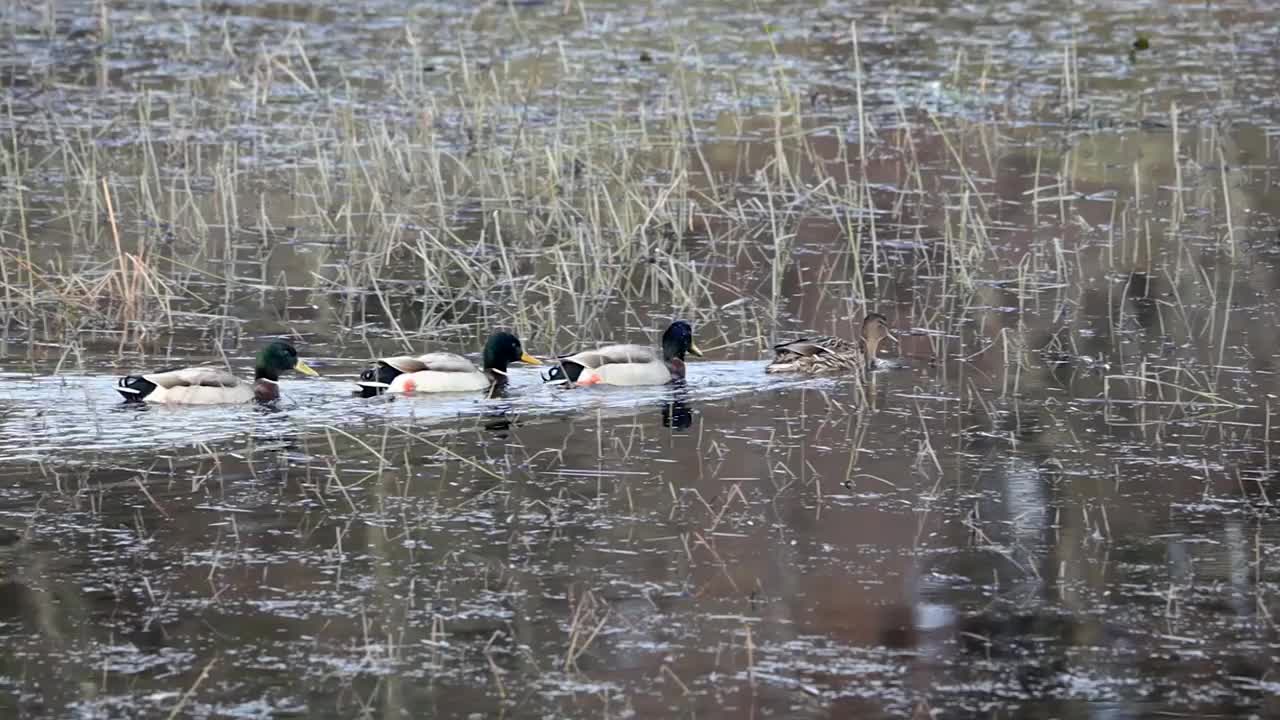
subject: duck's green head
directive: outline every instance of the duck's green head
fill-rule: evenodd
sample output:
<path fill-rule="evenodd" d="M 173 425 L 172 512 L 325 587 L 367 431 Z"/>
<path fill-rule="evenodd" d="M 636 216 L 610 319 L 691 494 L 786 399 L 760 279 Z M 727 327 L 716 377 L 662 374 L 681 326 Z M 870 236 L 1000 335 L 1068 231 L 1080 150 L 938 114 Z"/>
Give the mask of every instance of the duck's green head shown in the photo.
<path fill-rule="evenodd" d="M 288 341 L 278 340 L 267 344 L 257 355 L 255 366 L 255 377 L 273 380 L 278 380 L 280 374 L 290 370 L 295 370 L 306 375 L 315 376 L 319 374 L 299 358 L 296 350 Z"/>
<path fill-rule="evenodd" d="M 488 370 L 494 370 L 505 373 L 509 363 L 520 362 L 535 365 L 541 365 L 541 361 L 527 353 L 523 348 L 519 339 L 513 334 L 506 332 L 497 332 L 490 336 L 485 345 L 483 352 L 483 369 Z"/>
<path fill-rule="evenodd" d="M 687 322 L 683 321 L 675 321 L 667 328 L 662 337 L 663 358 L 669 361 L 674 359 L 683 360 L 686 354 L 691 354 L 698 357 L 702 357 L 702 352 L 694 343 L 692 326 Z"/>

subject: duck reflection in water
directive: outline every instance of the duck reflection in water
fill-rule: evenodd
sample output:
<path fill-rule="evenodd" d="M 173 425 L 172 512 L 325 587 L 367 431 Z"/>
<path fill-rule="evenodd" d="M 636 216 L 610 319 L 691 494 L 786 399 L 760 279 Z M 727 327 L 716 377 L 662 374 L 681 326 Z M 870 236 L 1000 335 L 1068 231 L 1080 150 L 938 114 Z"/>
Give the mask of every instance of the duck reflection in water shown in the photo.
<path fill-rule="evenodd" d="M 510 401 L 498 403 L 486 403 L 487 408 L 481 416 L 481 425 L 483 429 L 492 433 L 500 439 L 506 439 L 511 431 L 518 423 L 518 412 L 512 413 L 513 405 Z M 486 392 L 485 397 L 489 400 L 506 400 L 511 396 L 506 383 L 492 385 Z"/>
<path fill-rule="evenodd" d="M 514 422 L 508 413 L 509 408 L 505 406 L 496 410 L 485 413 L 482 417 L 482 425 L 483 429 L 492 433 L 501 439 L 507 438 L 514 424 Z"/>
<path fill-rule="evenodd" d="M 256 406 L 254 410 L 257 417 L 254 422 L 252 433 L 253 442 L 257 449 L 277 451 L 286 455 L 296 452 L 301 452 L 297 429 L 292 421 L 288 410 L 273 402 Z"/>
<path fill-rule="evenodd" d="M 687 393 L 683 386 L 685 381 L 681 380 L 676 382 L 677 387 L 669 397 L 663 399 L 661 403 L 662 413 L 662 423 L 664 427 L 675 429 L 687 429 L 693 424 L 694 412 L 686 401 Z"/>

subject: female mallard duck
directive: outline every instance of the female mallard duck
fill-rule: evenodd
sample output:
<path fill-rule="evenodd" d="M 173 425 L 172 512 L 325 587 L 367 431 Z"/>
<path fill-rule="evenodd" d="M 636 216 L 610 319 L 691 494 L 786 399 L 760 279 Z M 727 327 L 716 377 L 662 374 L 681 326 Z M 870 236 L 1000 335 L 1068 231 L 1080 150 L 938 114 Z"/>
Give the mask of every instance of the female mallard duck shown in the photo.
<path fill-rule="evenodd" d="M 887 318 L 879 313 L 868 313 L 861 326 L 861 339 L 853 342 L 841 338 L 824 336 L 805 338 L 777 345 L 773 348 L 777 356 L 766 368 L 767 373 L 781 373 L 796 372 L 810 374 L 839 371 L 857 370 L 874 367 L 878 348 L 883 340 L 892 339 Z"/>
<path fill-rule="evenodd" d="M 273 401 L 279 397 L 279 377 L 282 372 L 294 370 L 313 377 L 319 374 L 299 358 L 296 349 L 286 341 L 272 341 L 256 355 L 254 383 L 245 382 L 226 370 L 212 367 L 200 367 L 169 369 L 150 374 L 125 376 L 119 380 L 116 388 L 127 402 L 143 402 L 169 404 L 212 404 L 256 402 L 265 403 Z"/>
<path fill-rule="evenodd" d="M 362 397 L 372 397 L 381 392 L 400 393 L 454 392 L 478 391 L 505 384 L 508 365 L 516 361 L 539 366 L 540 361 L 523 350 L 520 340 L 511 333 L 499 332 L 492 335 L 485 344 L 482 357 L 483 368 L 479 369 L 463 356 L 445 352 L 430 353 L 414 357 L 406 356 L 384 358 L 377 361 L 377 365 L 361 374 L 358 383 Z"/>
<path fill-rule="evenodd" d="M 546 378 L 548 382 L 568 382 L 580 385 L 602 384 L 632 386 L 643 385 L 660 385 L 685 376 L 685 353 L 701 357 L 702 353 L 694 344 L 692 327 L 685 321 L 676 321 L 671 324 L 662 336 L 662 353 L 660 357 L 652 348 L 643 345 L 620 344 L 610 345 L 558 358 L 559 367 L 553 368 Z"/>

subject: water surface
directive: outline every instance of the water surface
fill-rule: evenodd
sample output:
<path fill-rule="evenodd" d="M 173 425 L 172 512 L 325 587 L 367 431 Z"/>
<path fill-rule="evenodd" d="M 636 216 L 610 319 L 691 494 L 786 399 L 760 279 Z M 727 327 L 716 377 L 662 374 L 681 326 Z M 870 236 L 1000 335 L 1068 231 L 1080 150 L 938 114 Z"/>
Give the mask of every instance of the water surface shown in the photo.
<path fill-rule="evenodd" d="M 61 3 L 0 9 L 0 171 L 0 709 L 20 717 L 1210 717 L 1269 717 L 1277 713 L 1277 489 L 1271 454 L 1278 337 L 1277 26 L 1265 2 L 1108 3 L 1037 0 L 1000 6 L 772 1 L 727 13 L 718 3 L 408 3 L 389 0 L 342 8 L 305 3 Z M 551 388 L 520 366 L 506 395 L 355 399 L 351 383 L 370 358 L 432 348 L 475 353 L 492 328 L 512 328 L 543 357 L 610 339 L 652 343 L 673 316 L 690 319 L 707 354 L 680 388 Z M 286 378 L 279 407 L 129 408 L 113 392 L 116 375 L 180 363 L 225 363 L 248 378 L 257 346 L 274 336 L 290 336 L 322 378 Z M 856 378 L 780 378 L 763 373 L 769 343 L 812 331 L 850 336 L 866 311 L 887 314 L 900 339 L 884 353 L 906 366 Z"/>

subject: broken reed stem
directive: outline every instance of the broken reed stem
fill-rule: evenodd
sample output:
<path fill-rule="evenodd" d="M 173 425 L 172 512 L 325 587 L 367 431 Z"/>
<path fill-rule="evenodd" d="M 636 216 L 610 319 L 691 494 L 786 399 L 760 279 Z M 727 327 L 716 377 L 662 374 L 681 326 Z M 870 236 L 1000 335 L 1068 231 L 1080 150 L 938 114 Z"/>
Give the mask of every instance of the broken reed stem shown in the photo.
<path fill-rule="evenodd" d="M 182 711 L 200 686 L 206 679 L 211 669 L 218 659 L 217 656 L 205 665 L 200 674 L 190 688 L 183 694 L 178 703 L 167 716 L 167 720 L 174 720 Z"/>
<path fill-rule="evenodd" d="M 108 179 L 105 175 L 101 180 L 102 189 L 118 263 L 118 269 L 119 275 L 117 283 L 124 306 L 123 324 L 127 335 L 129 323 L 137 318 L 137 287 L 138 273 L 130 273 L 130 260 L 140 264 L 140 259 L 127 255 L 123 250 L 113 201 Z"/>
<path fill-rule="evenodd" d="M 858 124 L 859 150 L 859 163 L 862 170 L 863 181 L 865 178 L 867 162 L 866 143 L 866 117 L 863 100 L 862 65 L 860 56 L 857 24 L 855 20 L 850 26 L 850 31 L 852 40 L 855 82 L 855 90 Z"/>
<path fill-rule="evenodd" d="M 101 182 L 104 200 L 107 209 L 108 217 L 120 270 L 122 279 L 127 271 L 127 267 L 122 249 L 120 238 L 108 180 L 105 176 L 101 178 Z"/>
<path fill-rule="evenodd" d="M 691 695 L 691 691 L 687 684 L 680 679 L 668 665 L 665 664 L 661 666 L 661 672 L 674 681 L 678 685 L 685 696 Z"/>
<path fill-rule="evenodd" d="M 141 491 L 157 511 L 167 519 L 172 519 L 168 512 L 159 504 L 149 491 L 141 477 L 135 477 L 135 482 Z"/>
<path fill-rule="evenodd" d="M 1199 391 L 1180 385 L 1152 378 L 1130 375 L 1107 375 L 1104 379 L 1107 390 L 1106 399 L 1110 401 L 1109 389 L 1111 381 L 1132 381 L 1152 384 L 1162 387 L 1166 387 L 1201 398 L 1209 404 L 1224 407 L 1243 408 L 1243 405 L 1229 401 L 1215 394 Z"/>

